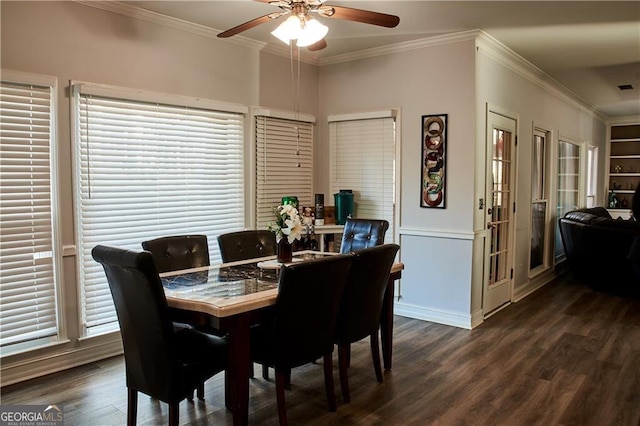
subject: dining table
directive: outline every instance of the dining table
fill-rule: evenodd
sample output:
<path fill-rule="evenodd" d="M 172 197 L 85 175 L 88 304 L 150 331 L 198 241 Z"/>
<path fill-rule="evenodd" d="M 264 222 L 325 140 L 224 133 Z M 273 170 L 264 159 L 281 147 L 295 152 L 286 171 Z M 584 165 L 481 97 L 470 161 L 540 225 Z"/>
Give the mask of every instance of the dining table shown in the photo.
<path fill-rule="evenodd" d="M 161 273 L 160 276 L 173 321 L 181 321 L 226 335 L 228 340 L 229 360 L 226 372 L 225 387 L 226 405 L 232 412 L 234 425 L 248 425 L 249 385 L 251 376 L 250 341 L 250 326 L 258 323 L 268 309 L 276 303 L 278 288 L 278 277 L 281 266 L 273 256 L 269 256 L 183 270 Z M 392 365 L 393 320 L 395 281 L 399 279 L 404 266 L 401 262 L 394 262 L 385 292 L 381 320 L 381 343 L 385 370 L 390 370 Z M 321 257 L 340 255 L 336 253 L 312 251 L 294 252 L 292 263 L 302 262 Z"/>

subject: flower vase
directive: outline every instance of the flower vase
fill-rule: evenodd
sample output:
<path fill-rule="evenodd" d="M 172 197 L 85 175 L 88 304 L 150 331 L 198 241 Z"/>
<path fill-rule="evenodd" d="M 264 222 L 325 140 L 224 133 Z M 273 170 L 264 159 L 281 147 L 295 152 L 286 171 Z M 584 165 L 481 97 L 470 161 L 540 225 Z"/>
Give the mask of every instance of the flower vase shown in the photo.
<path fill-rule="evenodd" d="M 292 247 L 286 238 L 281 238 L 278 243 L 277 250 L 277 261 L 280 263 L 290 263 L 292 260 Z"/>

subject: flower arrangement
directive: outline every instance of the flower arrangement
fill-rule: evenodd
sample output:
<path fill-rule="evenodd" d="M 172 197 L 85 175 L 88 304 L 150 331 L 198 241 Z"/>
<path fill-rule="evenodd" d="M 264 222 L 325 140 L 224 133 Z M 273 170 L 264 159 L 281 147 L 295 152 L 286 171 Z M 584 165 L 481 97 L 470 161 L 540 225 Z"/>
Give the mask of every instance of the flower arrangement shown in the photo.
<path fill-rule="evenodd" d="M 269 225 L 269 230 L 276 233 L 276 241 L 279 242 L 284 237 L 289 244 L 292 244 L 294 240 L 299 240 L 303 229 L 302 222 L 298 210 L 292 205 L 287 204 L 278 206 L 274 210 L 276 220 L 275 224 Z"/>

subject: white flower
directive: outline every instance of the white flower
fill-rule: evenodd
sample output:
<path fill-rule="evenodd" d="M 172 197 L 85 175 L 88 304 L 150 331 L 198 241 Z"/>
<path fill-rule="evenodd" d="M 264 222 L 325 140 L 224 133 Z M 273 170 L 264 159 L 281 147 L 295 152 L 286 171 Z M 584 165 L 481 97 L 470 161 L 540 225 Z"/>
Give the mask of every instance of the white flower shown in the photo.
<path fill-rule="evenodd" d="M 293 240 L 300 240 L 303 228 L 302 224 L 300 220 L 299 216 L 294 216 L 293 218 L 285 220 L 285 223 L 287 227 L 282 229 L 283 234 L 287 235 L 287 240 L 289 243 L 293 243 Z"/>
<path fill-rule="evenodd" d="M 291 244 L 295 240 L 300 240 L 303 228 L 301 219 L 298 210 L 292 205 L 287 204 L 276 207 L 274 210 L 276 217 L 276 223 L 269 226 L 270 230 L 276 233 L 276 241 L 279 242 L 284 237 L 286 237 L 286 241 Z"/>

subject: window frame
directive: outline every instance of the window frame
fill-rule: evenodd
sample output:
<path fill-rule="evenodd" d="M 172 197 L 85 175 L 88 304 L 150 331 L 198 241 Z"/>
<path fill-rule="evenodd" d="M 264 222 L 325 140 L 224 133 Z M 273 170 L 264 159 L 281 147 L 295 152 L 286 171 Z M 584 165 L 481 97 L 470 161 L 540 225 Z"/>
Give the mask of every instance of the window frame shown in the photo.
<path fill-rule="evenodd" d="M 254 213 L 250 219 L 251 226 L 257 229 L 267 229 L 268 225 L 274 222 L 275 217 L 272 213 L 265 210 L 265 202 L 275 207 L 280 204 L 282 196 L 298 196 L 299 207 L 314 206 L 314 185 L 313 181 L 315 138 L 315 126 L 316 120 L 314 116 L 309 114 L 291 112 L 255 107 L 252 112 L 253 135 L 252 156 L 252 170 L 254 177 L 252 184 L 253 194 L 250 201 L 254 204 L 250 211 Z M 307 163 L 308 174 L 305 178 L 308 183 L 299 186 L 300 191 L 289 192 L 273 197 L 261 193 L 261 185 L 265 184 L 261 178 L 261 167 L 259 163 L 261 158 L 260 150 L 266 149 L 260 146 L 263 142 L 258 127 L 263 125 L 268 126 L 272 124 L 276 125 L 287 122 L 293 125 L 297 123 L 306 128 L 303 132 L 311 135 L 307 138 L 302 139 L 303 146 L 308 143 L 308 147 L 301 156 L 302 162 Z M 283 145 L 291 141 L 286 136 L 277 142 Z M 295 159 L 295 147 L 293 147 L 291 158 L 283 157 L 284 161 Z M 281 168 L 283 175 L 287 173 L 288 168 Z M 264 120 L 265 124 L 259 124 L 259 120 Z M 268 140 L 263 141 L 268 144 Z"/>
<path fill-rule="evenodd" d="M 347 188 L 336 182 L 335 175 L 335 157 L 334 153 L 335 145 L 335 126 L 342 123 L 363 124 L 368 124 L 369 120 L 378 120 L 380 123 L 385 120 L 391 119 L 392 142 L 389 147 L 390 151 L 392 155 L 390 175 L 392 179 L 390 186 L 391 192 L 390 205 L 386 207 L 390 210 L 390 216 L 386 217 L 376 217 L 376 219 L 385 219 L 389 221 L 389 229 L 385 236 L 385 243 L 394 242 L 396 239 L 395 232 L 397 217 L 398 172 L 398 148 L 399 128 L 398 123 L 399 112 L 395 109 L 347 114 L 334 114 L 328 116 L 329 146 L 329 184 L 331 193 L 335 194 L 341 189 L 355 189 L 354 198 L 357 212 L 358 188 Z M 361 218 L 371 218 L 373 217 L 357 216 Z M 325 205 L 330 203 L 325 201 Z"/>
<path fill-rule="evenodd" d="M 598 191 L 598 180 L 597 167 L 598 163 L 599 149 L 597 146 L 588 144 L 587 149 L 587 174 L 586 197 L 586 207 L 594 207 L 597 205 Z"/>
<path fill-rule="evenodd" d="M 539 191 L 540 199 L 534 192 L 534 181 L 532 178 L 530 223 L 529 229 L 530 233 L 530 241 L 533 241 L 534 231 L 534 205 L 538 203 L 544 203 L 544 214 L 542 236 L 543 240 L 542 245 L 542 263 L 532 268 L 532 248 L 530 243 L 529 250 L 529 267 L 528 276 L 530 279 L 538 275 L 547 270 L 551 267 L 550 262 L 549 255 L 551 247 L 549 211 L 551 202 L 550 197 L 550 188 L 551 186 L 549 177 L 552 168 L 549 162 L 552 143 L 551 131 L 545 129 L 534 125 L 532 137 L 532 176 L 535 176 L 536 164 L 541 164 L 542 170 L 538 172 L 541 182 L 541 187 Z M 541 153 L 536 150 L 536 138 L 543 138 L 543 148 Z M 541 158 L 536 158 L 537 151 Z"/>
<path fill-rule="evenodd" d="M 554 178 L 555 184 L 555 195 L 554 199 L 555 217 L 554 238 L 555 242 L 554 247 L 554 257 L 556 265 L 565 259 L 565 253 L 560 235 L 559 220 L 566 212 L 580 208 L 585 201 L 584 195 L 585 189 L 585 175 L 586 161 L 584 153 L 585 147 L 585 143 L 573 137 L 558 132 L 555 154 L 555 174 Z M 560 148 L 563 143 L 575 146 L 578 151 L 577 162 L 579 169 L 576 175 L 576 184 L 575 189 L 571 189 L 576 192 L 575 205 L 571 207 L 560 206 L 560 197 L 558 196 L 560 189 L 559 177 L 560 171 L 560 157 L 561 153 Z"/>
<path fill-rule="evenodd" d="M 59 196 L 58 192 L 59 180 L 57 132 L 58 84 L 57 77 L 11 70 L 1 69 L 1 82 L 23 85 L 29 85 L 47 87 L 50 95 L 49 104 L 49 189 L 51 246 L 52 272 L 51 277 L 53 281 L 55 330 L 55 335 L 37 338 L 5 345 L 0 352 L 0 357 L 10 356 L 55 345 L 67 343 L 67 331 L 65 319 L 64 290 L 62 276 L 62 261 L 63 255 L 61 247 L 61 229 L 59 209 Z"/>

